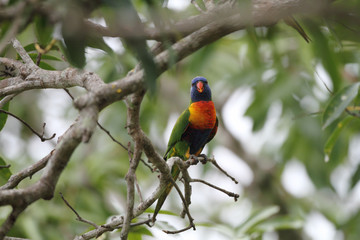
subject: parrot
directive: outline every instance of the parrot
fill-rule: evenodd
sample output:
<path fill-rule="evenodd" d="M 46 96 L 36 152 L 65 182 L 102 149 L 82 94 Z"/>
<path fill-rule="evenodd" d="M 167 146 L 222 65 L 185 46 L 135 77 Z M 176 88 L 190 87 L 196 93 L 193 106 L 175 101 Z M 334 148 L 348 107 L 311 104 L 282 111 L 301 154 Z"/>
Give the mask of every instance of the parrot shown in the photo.
<path fill-rule="evenodd" d="M 193 156 L 199 156 L 206 144 L 213 139 L 217 131 L 218 125 L 218 121 L 214 104 L 212 100 L 211 91 L 206 78 L 199 76 L 192 79 L 190 93 L 191 99 L 189 107 L 179 116 L 172 130 L 164 157 L 165 161 L 170 158 L 176 156 L 185 161 L 186 160 Z M 171 190 L 173 186 L 172 182 L 168 184 L 158 200 L 154 211 L 153 220 L 154 222 L 157 215 Z M 178 177 L 180 172 L 179 168 L 175 163 L 171 170 L 171 175 L 175 182 Z"/>

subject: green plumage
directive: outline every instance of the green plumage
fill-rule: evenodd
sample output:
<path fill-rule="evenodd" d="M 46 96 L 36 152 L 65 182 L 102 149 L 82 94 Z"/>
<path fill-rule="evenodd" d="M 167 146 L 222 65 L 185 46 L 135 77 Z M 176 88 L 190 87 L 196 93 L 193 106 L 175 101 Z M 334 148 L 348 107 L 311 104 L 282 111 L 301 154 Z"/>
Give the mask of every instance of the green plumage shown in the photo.
<path fill-rule="evenodd" d="M 189 119 L 190 113 L 187 108 L 180 116 L 175 124 L 170 137 L 168 144 L 167 149 L 164 156 L 164 161 L 173 156 L 177 156 L 183 159 L 187 159 L 186 154 L 189 150 L 190 147 L 188 142 L 181 140 L 182 135 L 189 126 Z M 154 212 L 153 219 L 155 220 L 156 215 L 157 215 L 171 190 L 173 186 L 172 183 L 169 183 L 165 190 L 159 198 Z M 179 176 L 180 170 L 177 165 L 174 165 L 171 170 L 172 179 L 173 178 L 175 182 Z"/>
<path fill-rule="evenodd" d="M 182 140 L 181 139 L 181 138 L 183 134 L 189 125 L 189 122 L 190 112 L 187 108 L 180 116 L 177 120 L 172 131 L 164 157 L 165 160 L 172 156 L 178 156 L 184 159 L 188 146 L 189 148 L 188 143 L 186 147 L 187 147 L 185 150 L 185 146 L 180 149 L 174 148 L 177 149 L 176 154 L 172 152 L 171 151 L 175 144 Z"/>

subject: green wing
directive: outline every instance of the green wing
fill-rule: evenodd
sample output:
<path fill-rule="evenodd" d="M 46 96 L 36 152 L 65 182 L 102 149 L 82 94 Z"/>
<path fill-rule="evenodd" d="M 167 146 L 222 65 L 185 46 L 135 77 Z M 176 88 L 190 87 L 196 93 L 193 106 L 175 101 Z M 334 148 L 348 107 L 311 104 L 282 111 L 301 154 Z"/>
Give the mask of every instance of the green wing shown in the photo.
<path fill-rule="evenodd" d="M 183 134 L 186 130 L 189 125 L 189 122 L 190 112 L 187 108 L 179 117 L 176 122 L 171 133 L 167 148 L 166 152 L 164 155 L 164 159 L 167 159 L 167 156 L 169 152 L 173 147 L 176 143 L 180 141 Z"/>

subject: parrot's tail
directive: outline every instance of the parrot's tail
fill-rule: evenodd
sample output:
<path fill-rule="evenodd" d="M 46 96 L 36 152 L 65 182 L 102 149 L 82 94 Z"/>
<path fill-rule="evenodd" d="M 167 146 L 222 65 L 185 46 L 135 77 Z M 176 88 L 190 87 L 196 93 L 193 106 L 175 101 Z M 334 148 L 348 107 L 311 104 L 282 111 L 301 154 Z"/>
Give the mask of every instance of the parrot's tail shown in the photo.
<path fill-rule="evenodd" d="M 171 182 L 169 183 L 168 183 L 164 191 L 160 196 L 157 202 L 157 204 L 155 208 L 154 213 L 152 219 L 154 223 L 157 215 L 165 201 L 173 186 L 172 182 Z M 176 181 L 179 175 L 180 171 L 179 167 L 175 165 L 174 165 L 171 171 L 172 177 L 174 181 Z"/>

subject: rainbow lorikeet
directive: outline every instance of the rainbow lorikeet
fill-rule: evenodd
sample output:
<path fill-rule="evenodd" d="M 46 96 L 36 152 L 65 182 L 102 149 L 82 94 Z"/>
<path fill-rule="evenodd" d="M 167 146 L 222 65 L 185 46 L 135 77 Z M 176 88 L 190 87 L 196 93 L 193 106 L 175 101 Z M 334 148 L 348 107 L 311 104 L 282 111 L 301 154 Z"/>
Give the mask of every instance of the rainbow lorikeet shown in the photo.
<path fill-rule="evenodd" d="M 190 105 L 180 116 L 174 126 L 169 140 L 166 152 L 164 156 L 165 161 L 166 159 L 176 156 L 186 161 L 191 156 L 199 156 L 204 147 L 216 134 L 218 125 L 218 121 L 214 104 L 211 98 L 211 90 L 206 79 L 203 77 L 196 77 L 192 80 L 191 93 L 190 91 L 191 98 Z M 159 198 L 154 213 L 153 218 L 154 220 L 161 208 L 167 196 L 171 190 L 173 185 L 170 182 Z M 179 176 L 180 170 L 178 166 L 174 165 L 171 170 L 171 173 L 174 180 Z"/>

